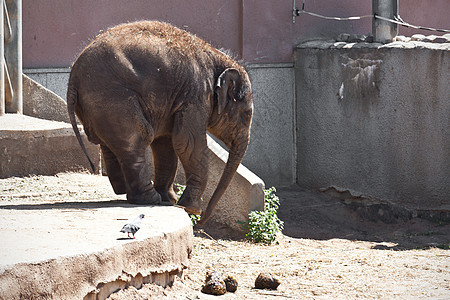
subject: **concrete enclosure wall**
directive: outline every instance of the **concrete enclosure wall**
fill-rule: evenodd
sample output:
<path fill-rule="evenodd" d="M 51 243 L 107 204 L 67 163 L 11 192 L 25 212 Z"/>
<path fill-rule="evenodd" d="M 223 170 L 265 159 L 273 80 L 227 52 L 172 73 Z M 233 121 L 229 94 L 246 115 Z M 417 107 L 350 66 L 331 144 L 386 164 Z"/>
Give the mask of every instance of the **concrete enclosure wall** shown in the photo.
<path fill-rule="evenodd" d="M 372 49 L 320 49 L 316 47 L 300 46 L 295 52 L 298 157 L 297 180 L 301 185 L 315 189 L 325 189 L 333 187 L 339 190 L 347 190 L 356 196 L 362 195 L 417 209 L 450 209 L 450 186 L 449 182 L 450 154 L 449 120 L 450 112 L 450 87 L 448 83 L 449 52 L 427 49 L 402 49 L 387 47 Z"/>
<path fill-rule="evenodd" d="M 99 31 L 122 22 L 144 19 L 156 19 L 170 22 L 195 34 L 219 48 L 228 49 L 246 64 L 253 85 L 255 108 L 250 144 L 243 164 L 263 179 L 267 186 L 288 185 L 297 182 L 313 188 L 339 187 L 390 200 L 403 199 L 411 195 L 412 203 L 420 203 L 419 198 L 426 195 L 434 199 L 436 207 L 442 196 L 450 194 L 446 189 L 444 171 L 449 168 L 449 146 L 443 130 L 449 124 L 442 121 L 448 113 L 448 82 L 448 51 L 384 49 L 298 49 L 294 55 L 295 44 L 311 38 L 330 39 L 341 33 L 368 34 L 371 30 L 371 19 L 342 22 L 320 19 L 304 14 L 292 21 L 292 1 L 221 0 L 201 1 L 168 0 L 164 1 L 138 0 L 130 2 L 121 0 L 41 1 L 23 0 L 23 64 L 26 74 L 64 98 L 71 64 L 82 49 Z M 449 0 L 399 0 L 399 12 L 404 20 L 414 24 L 446 29 L 450 28 Z M 344 0 L 340 1 L 305 1 L 305 9 L 329 16 L 350 16 L 371 14 L 371 1 Z M 359 70 L 373 70 L 376 84 L 371 89 L 351 85 Z M 399 34 L 410 35 L 417 33 L 428 35 L 432 32 L 399 27 Z M 301 8 L 302 1 L 297 1 L 297 7 Z"/>

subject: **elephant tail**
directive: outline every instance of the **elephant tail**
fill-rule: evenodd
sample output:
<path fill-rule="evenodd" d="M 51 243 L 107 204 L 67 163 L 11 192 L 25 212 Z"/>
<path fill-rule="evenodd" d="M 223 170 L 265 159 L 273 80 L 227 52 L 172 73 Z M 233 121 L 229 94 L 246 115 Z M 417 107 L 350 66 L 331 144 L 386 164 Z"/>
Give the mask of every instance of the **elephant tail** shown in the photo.
<path fill-rule="evenodd" d="M 74 89 L 69 83 L 69 86 L 67 94 L 67 104 L 68 112 L 71 124 L 76 136 L 79 143 L 81 147 L 89 162 L 94 174 L 95 174 L 96 170 L 94 164 L 90 158 L 86 148 L 81 137 L 79 129 L 77 123 L 75 115 L 74 106 L 78 99 L 78 93 L 76 89 Z"/>

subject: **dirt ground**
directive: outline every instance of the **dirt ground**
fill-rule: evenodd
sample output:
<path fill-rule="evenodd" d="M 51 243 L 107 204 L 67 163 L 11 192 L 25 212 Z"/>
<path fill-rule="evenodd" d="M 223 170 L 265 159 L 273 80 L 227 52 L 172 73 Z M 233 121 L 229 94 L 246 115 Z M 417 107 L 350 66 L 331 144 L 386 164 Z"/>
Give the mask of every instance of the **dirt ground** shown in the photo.
<path fill-rule="evenodd" d="M 285 228 L 274 245 L 256 245 L 243 240 L 227 240 L 215 235 L 212 239 L 201 233 L 196 234 L 190 266 L 172 286 L 164 288 L 150 284 L 144 285 L 141 289 L 129 288 L 111 295 L 109 299 L 217 299 L 200 292 L 207 271 L 213 270 L 235 277 L 239 284 L 237 292 L 219 296 L 219 299 L 297 299 L 346 298 L 396 298 L 400 299 L 419 298 L 450 299 L 450 224 L 438 224 L 418 218 L 389 224 L 364 219 L 338 199 L 322 193 L 314 193 L 294 186 L 287 188 L 279 188 L 277 194 L 280 198 L 281 204 L 278 215 L 285 223 Z M 106 177 L 78 173 L 53 176 L 40 176 L 0 179 L 0 206 L 15 201 L 30 202 L 88 201 L 98 199 L 123 199 L 114 195 Z M 260 272 L 270 272 L 282 282 L 276 291 L 254 289 L 254 281 Z"/>

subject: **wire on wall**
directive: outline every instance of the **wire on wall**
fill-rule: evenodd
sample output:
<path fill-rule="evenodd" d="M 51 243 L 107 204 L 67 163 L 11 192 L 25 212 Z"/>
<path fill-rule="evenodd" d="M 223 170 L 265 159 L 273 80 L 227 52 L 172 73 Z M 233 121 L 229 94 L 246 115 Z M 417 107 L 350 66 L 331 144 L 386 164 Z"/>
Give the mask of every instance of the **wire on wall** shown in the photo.
<path fill-rule="evenodd" d="M 397 24 L 402 26 L 407 27 L 424 30 L 435 31 L 440 32 L 444 32 L 448 33 L 450 30 L 444 29 L 439 29 L 428 27 L 413 25 L 402 20 L 398 14 L 395 18 L 395 20 L 383 17 L 375 14 L 371 15 L 356 16 L 346 17 L 334 17 L 326 16 L 312 12 L 307 11 L 303 8 L 305 8 L 305 2 L 303 1 L 301 10 L 297 9 L 295 4 L 295 0 L 294 0 L 293 13 L 293 23 L 295 23 L 295 18 L 303 14 L 307 14 L 316 17 L 328 20 L 345 21 L 355 20 L 359 20 L 365 18 L 374 18 Z"/>
<path fill-rule="evenodd" d="M 450 30 L 443 29 L 439 29 L 428 27 L 413 25 L 406 22 L 401 19 L 399 15 L 394 18 L 397 20 L 394 20 L 380 16 L 375 14 L 373 17 L 379 19 L 393 23 L 406 27 L 424 30 L 434 31 L 441 32 L 450 32 Z"/>

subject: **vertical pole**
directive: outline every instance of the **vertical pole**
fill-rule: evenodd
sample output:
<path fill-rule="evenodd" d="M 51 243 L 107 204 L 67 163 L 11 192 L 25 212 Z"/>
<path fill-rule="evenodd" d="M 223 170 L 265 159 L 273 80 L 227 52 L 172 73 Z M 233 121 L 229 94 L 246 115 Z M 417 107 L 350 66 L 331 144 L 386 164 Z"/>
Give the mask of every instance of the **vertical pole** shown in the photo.
<path fill-rule="evenodd" d="M 6 113 L 23 113 L 22 78 L 22 0 L 6 0 L 6 6 L 8 10 L 11 27 L 12 35 L 8 43 L 5 48 L 5 56 L 7 64 L 9 76 L 11 81 L 13 98 L 11 102 L 7 103 L 6 108 Z"/>
<path fill-rule="evenodd" d="M 239 45 L 239 49 L 240 55 L 239 59 L 243 59 L 244 57 L 244 25 L 245 19 L 244 21 L 245 7 L 244 0 L 241 0 L 240 3 L 240 9 L 238 18 L 239 18 L 238 22 L 239 26 L 238 31 Z"/>
<path fill-rule="evenodd" d="M 392 42 L 394 38 L 398 35 L 398 25 L 390 22 L 378 19 L 374 17 L 372 24 L 372 32 L 374 36 L 375 41 L 381 43 L 385 43 Z M 372 0 L 372 11 L 374 15 L 377 15 L 385 18 L 394 19 L 394 17 L 398 16 L 398 0 Z"/>
<path fill-rule="evenodd" d="M 3 63 L 4 59 L 4 4 L 5 6 L 4 0 L 0 0 L 0 34 L 1 32 L 0 39 L 0 116 L 1 116 L 5 114 L 5 95 L 4 76 L 4 67 Z"/>

